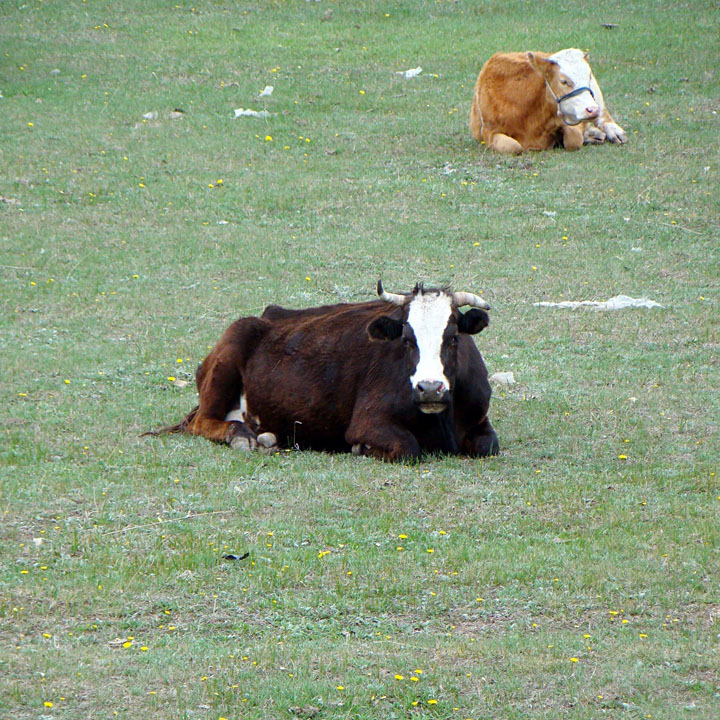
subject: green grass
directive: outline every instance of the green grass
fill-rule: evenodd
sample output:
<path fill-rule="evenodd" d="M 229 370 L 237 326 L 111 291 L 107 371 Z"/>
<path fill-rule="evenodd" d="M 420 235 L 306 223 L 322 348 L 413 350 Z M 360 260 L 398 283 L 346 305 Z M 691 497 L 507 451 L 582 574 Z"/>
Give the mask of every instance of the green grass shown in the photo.
<path fill-rule="evenodd" d="M 0 424 L 0 716 L 11 718 L 291 718 L 400 718 L 606 718 L 713 719 L 719 716 L 719 365 L 718 40 L 715 2 L 657 3 L 394 2 L 207 2 L 191 6 L 157 2 L 16 2 L 0 5 L 0 390 L 5 402 Z M 194 385 L 178 388 L 167 377 L 191 380 L 196 366 L 230 321 L 276 302 L 296 307 L 371 298 L 379 276 L 391 291 L 407 290 L 418 280 L 481 293 L 493 305 L 491 326 L 477 339 L 490 371 L 512 370 L 519 384 L 496 389 L 490 410 L 503 454 L 491 459 L 442 458 L 407 466 L 309 452 L 246 456 L 195 438 L 139 439 L 140 432 L 178 419 L 195 403 Z M 629 144 L 501 158 L 474 143 L 467 126 L 473 85 L 483 61 L 498 49 L 552 49 L 586 47 L 611 112 L 628 133 Z M 666 308 L 605 313 L 537 308 L 538 300 L 605 299 L 618 293 L 651 297 Z M 232 118 L 236 107 L 268 108 L 271 119 Z M 395 73 L 419 65 L 424 73 L 407 81 Z M 264 102 L 256 97 L 267 83 L 276 89 Z"/>

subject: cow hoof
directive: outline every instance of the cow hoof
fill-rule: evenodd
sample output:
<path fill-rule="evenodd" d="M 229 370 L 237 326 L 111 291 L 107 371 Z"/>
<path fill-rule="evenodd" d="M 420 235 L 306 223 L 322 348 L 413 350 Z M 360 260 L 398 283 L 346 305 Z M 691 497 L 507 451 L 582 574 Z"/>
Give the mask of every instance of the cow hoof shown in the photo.
<path fill-rule="evenodd" d="M 585 129 L 584 138 L 585 142 L 591 144 L 599 144 L 604 142 L 606 138 L 606 134 L 598 128 L 593 126 L 591 126 Z"/>
<path fill-rule="evenodd" d="M 620 126 L 615 123 L 608 123 L 603 126 L 607 141 L 619 144 L 624 144 L 627 140 L 626 133 Z"/>
<path fill-rule="evenodd" d="M 277 445 L 277 437 L 274 433 L 270 432 L 263 432 L 257 436 L 257 443 L 262 447 L 268 449 L 273 447 Z"/>
<path fill-rule="evenodd" d="M 352 446 L 352 454 L 356 456 L 362 456 L 367 455 L 370 450 L 371 450 L 371 446 L 366 444 L 358 443 Z"/>
<path fill-rule="evenodd" d="M 257 443 L 254 438 L 246 437 L 241 435 L 237 435 L 230 440 L 230 447 L 233 449 L 243 451 L 251 451 L 257 449 Z"/>

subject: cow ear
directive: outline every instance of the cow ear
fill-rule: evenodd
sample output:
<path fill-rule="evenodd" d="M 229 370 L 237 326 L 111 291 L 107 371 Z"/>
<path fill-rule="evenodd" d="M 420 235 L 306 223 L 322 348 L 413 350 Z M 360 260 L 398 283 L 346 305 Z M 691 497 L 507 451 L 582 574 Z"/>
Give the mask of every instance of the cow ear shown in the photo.
<path fill-rule="evenodd" d="M 527 52 L 527 58 L 533 68 L 543 75 L 545 75 L 553 65 L 558 65 L 555 61 L 548 58 L 541 57 L 532 52 Z"/>
<path fill-rule="evenodd" d="M 480 332 L 489 325 L 490 320 L 488 313 L 483 310 L 477 309 L 472 309 L 467 312 L 459 315 L 458 326 L 458 332 L 468 334 L 476 334 Z"/>
<path fill-rule="evenodd" d="M 374 340 L 395 340 L 401 336 L 403 328 L 403 323 L 388 316 L 381 316 L 368 325 L 367 330 L 369 337 Z"/>

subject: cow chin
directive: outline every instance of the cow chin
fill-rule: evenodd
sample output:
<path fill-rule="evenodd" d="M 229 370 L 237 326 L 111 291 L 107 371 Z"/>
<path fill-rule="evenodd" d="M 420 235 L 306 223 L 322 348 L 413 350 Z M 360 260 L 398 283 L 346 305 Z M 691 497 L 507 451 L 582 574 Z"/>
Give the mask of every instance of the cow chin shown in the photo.
<path fill-rule="evenodd" d="M 438 402 L 436 403 L 418 403 L 417 406 L 419 410 L 423 413 L 428 414 L 438 414 L 444 412 L 448 407 L 448 403 L 442 402 Z"/>

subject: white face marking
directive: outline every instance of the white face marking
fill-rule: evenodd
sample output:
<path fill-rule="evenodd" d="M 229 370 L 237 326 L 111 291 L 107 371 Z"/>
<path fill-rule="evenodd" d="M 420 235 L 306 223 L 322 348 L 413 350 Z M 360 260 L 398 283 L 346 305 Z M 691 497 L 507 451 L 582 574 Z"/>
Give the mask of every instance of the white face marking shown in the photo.
<path fill-rule="evenodd" d="M 450 389 L 450 384 L 445 375 L 440 356 L 444 332 L 452 312 L 451 297 L 444 293 L 437 294 L 431 293 L 425 295 L 419 294 L 410 302 L 407 322 L 413 329 L 419 351 L 419 360 L 414 373 L 410 379 L 413 389 L 421 381 L 438 381 L 444 383 L 445 387 Z"/>
<path fill-rule="evenodd" d="M 573 89 L 583 87 L 591 87 L 592 71 L 582 51 L 578 49 L 564 49 L 552 55 L 548 58 L 558 64 L 560 73 L 568 78 L 573 84 L 573 88 L 560 87 L 564 90 L 557 96 L 560 97 Z M 563 116 L 569 124 L 575 124 L 589 118 L 588 110 L 599 111 L 598 105 L 590 92 L 586 91 L 561 102 L 560 110 Z"/>

